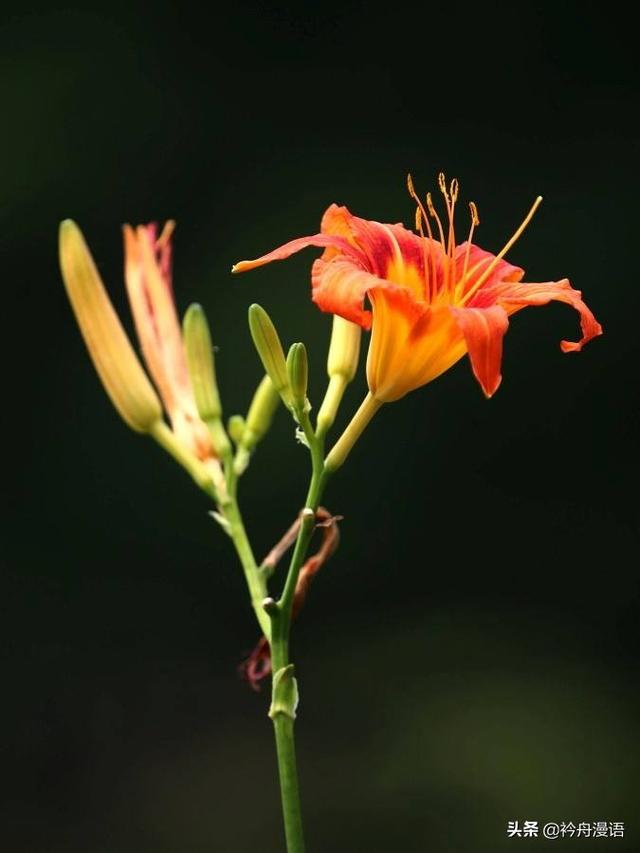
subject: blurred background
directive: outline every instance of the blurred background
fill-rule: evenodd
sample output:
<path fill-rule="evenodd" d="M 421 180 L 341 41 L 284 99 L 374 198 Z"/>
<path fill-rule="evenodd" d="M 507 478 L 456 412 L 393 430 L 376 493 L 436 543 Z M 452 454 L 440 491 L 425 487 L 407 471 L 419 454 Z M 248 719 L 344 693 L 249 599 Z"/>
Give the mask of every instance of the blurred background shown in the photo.
<path fill-rule="evenodd" d="M 257 300 L 269 310 L 286 342 L 304 338 L 312 360 L 311 400 L 321 402 L 329 321 L 309 301 L 309 269 L 316 250 L 235 279 L 230 265 L 317 229 L 322 212 L 334 200 L 367 219 L 413 222 L 404 179 L 410 169 L 421 191 L 434 187 L 439 169 L 461 180 L 462 201 L 476 200 L 482 221 L 476 240 L 491 251 L 500 249 L 539 192 L 546 199 L 533 224 L 509 256 L 535 282 L 570 276 L 606 330 L 579 355 L 561 355 L 558 342 L 578 335 L 577 314 L 560 304 L 518 313 L 505 340 L 503 387 L 486 402 L 465 359 L 437 381 L 382 411 L 330 488 L 325 504 L 343 517 L 341 549 L 319 575 L 295 631 L 294 650 L 302 692 L 297 736 L 309 853 L 535 850 L 544 840 L 506 839 L 507 821 L 627 821 L 626 838 L 563 841 L 574 850 L 638 850 L 638 285 L 632 253 L 637 241 L 637 54 L 620 4 L 520 2 L 462 9 L 438 2 L 418 6 L 348 2 L 285 6 L 257 0 L 238 0 L 205 17 L 193 5 L 160 1 L 151 4 L 31 3 L 4 9 L 1 18 L 0 245 L 4 283 L 6 477 L 0 598 L 2 642 L 0 849 L 17 853 L 245 853 L 283 850 L 267 689 L 257 696 L 239 679 L 236 668 L 258 637 L 231 545 L 207 515 L 208 503 L 158 447 L 126 430 L 97 381 L 66 302 L 57 267 L 57 225 L 66 216 L 78 220 L 125 321 L 120 225 L 176 217 L 175 290 L 180 311 L 198 299 L 209 312 L 226 414 L 244 412 L 261 372 L 246 327 L 246 306 Z M 282 411 L 241 486 L 244 511 L 257 554 L 265 554 L 300 508 L 308 478 L 304 453 Z M 340 417 L 342 426 L 363 395 L 363 376 L 351 388 Z"/>

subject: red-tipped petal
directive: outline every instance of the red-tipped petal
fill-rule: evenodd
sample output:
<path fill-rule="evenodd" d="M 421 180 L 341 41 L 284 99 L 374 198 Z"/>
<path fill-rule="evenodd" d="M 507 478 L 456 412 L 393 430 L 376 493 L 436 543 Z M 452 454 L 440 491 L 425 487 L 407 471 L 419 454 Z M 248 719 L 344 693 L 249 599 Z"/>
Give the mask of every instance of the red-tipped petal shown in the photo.
<path fill-rule="evenodd" d="M 563 352 L 580 351 L 588 341 L 602 334 L 602 327 L 588 307 L 583 301 L 581 292 L 572 288 L 568 280 L 564 279 L 557 282 L 533 283 L 521 283 L 503 282 L 492 288 L 491 295 L 493 300 L 504 306 L 509 314 L 513 313 L 527 306 L 541 306 L 547 304 L 551 301 L 561 301 L 571 306 L 579 313 L 582 337 L 578 342 L 563 340 L 560 345 Z"/>
<path fill-rule="evenodd" d="M 297 238 L 262 256 L 257 259 L 239 262 L 232 267 L 232 273 L 241 273 L 261 266 L 277 260 L 285 259 L 305 248 L 312 246 L 324 248 L 333 247 L 351 255 L 357 254 L 356 250 L 342 237 L 325 234 L 317 234 L 307 237 Z"/>
<path fill-rule="evenodd" d="M 501 306 L 496 305 L 486 308 L 450 308 L 464 336 L 473 372 L 487 397 L 491 397 L 500 385 L 501 379 L 502 344 L 509 323 L 507 313 Z"/>
<path fill-rule="evenodd" d="M 361 252 L 363 265 L 372 274 L 388 279 L 400 286 L 408 286 L 415 291 L 417 298 L 424 298 L 425 270 L 425 259 L 428 267 L 435 265 L 437 274 L 441 275 L 443 253 L 440 243 L 433 241 L 426 241 L 400 224 L 388 224 L 365 219 L 352 215 L 346 207 L 333 205 L 326 211 L 322 221 L 322 232 L 342 236 Z M 332 257 L 326 252 L 322 259 L 328 260 Z M 431 252 L 434 256 L 432 262 L 429 256 Z M 420 281 L 419 288 L 416 281 Z"/>

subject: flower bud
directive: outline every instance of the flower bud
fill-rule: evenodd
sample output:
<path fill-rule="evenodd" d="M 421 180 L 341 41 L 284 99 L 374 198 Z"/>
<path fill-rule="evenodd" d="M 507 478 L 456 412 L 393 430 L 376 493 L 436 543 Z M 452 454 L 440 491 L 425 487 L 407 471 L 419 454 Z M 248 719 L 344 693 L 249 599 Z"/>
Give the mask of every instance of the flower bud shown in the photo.
<path fill-rule="evenodd" d="M 213 350 L 209 328 L 205 313 L 201 306 L 194 303 L 188 309 L 183 320 L 183 336 L 188 368 L 198 413 L 207 426 L 216 455 L 222 457 L 231 451 L 230 443 L 221 421 L 222 409 L 216 380 Z"/>
<path fill-rule="evenodd" d="M 146 433 L 163 418 L 161 404 L 129 341 L 110 300 L 79 228 L 72 220 L 65 220 L 60 224 L 59 239 L 59 252 L 63 281 L 77 321 L 93 362 L 105 389 L 117 411 L 129 426 L 136 431 Z"/>
<path fill-rule="evenodd" d="M 329 384 L 317 417 L 317 429 L 321 435 L 326 434 L 333 424 L 337 415 L 338 409 L 348 384 L 353 380 L 358 366 L 361 335 L 361 327 L 334 314 L 327 364 L 327 370 L 329 377 Z"/>
<path fill-rule="evenodd" d="M 183 319 L 183 335 L 187 359 L 188 368 L 199 414 L 203 420 L 220 419 L 222 411 L 215 373 L 213 348 L 208 324 L 205 313 L 199 303 L 190 305 Z"/>
<path fill-rule="evenodd" d="M 249 321 L 250 331 L 257 351 L 266 372 L 271 379 L 276 390 L 283 398 L 288 406 L 290 402 L 290 391 L 286 363 L 282 346 L 276 330 L 267 312 L 259 304 L 252 304 L 249 309 Z"/>
<path fill-rule="evenodd" d="M 227 424 L 227 431 L 230 437 L 236 445 L 241 444 L 246 427 L 245 419 L 241 415 L 237 414 L 230 417 Z M 276 401 L 280 398 L 276 395 Z"/>
<path fill-rule="evenodd" d="M 291 346 L 288 354 L 286 363 L 294 408 L 304 409 L 306 404 L 306 394 L 308 382 L 308 362 L 306 349 L 303 343 L 296 343 Z"/>
<path fill-rule="evenodd" d="M 247 415 L 242 444 L 247 450 L 252 450 L 264 436 L 270 427 L 279 402 L 280 398 L 269 376 L 265 376 L 262 380 L 255 392 Z"/>
<path fill-rule="evenodd" d="M 281 399 L 273 384 L 271 378 L 267 375 L 262 380 L 255 392 L 247 415 L 246 422 L 239 416 L 234 416 L 238 421 L 238 427 L 243 427 L 238 440 L 232 435 L 238 447 L 235 462 L 236 473 L 240 475 L 245 471 L 249 463 L 252 451 L 262 439 L 270 427 L 275 411 Z M 232 426 L 230 421 L 229 427 L 230 433 Z"/>
<path fill-rule="evenodd" d="M 353 381 L 358 365 L 362 330 L 360 326 L 337 315 L 334 315 L 327 365 L 327 371 L 330 378 L 336 375 L 343 376 L 347 383 Z"/>

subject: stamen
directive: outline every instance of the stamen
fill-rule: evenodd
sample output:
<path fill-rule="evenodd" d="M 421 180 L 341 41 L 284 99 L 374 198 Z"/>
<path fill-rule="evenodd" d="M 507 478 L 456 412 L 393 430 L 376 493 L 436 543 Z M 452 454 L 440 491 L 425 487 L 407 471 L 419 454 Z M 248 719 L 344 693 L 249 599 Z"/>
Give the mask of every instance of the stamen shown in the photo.
<path fill-rule="evenodd" d="M 449 271 L 450 273 L 449 288 L 452 289 L 454 285 L 455 269 L 455 234 L 454 215 L 455 207 L 458 196 L 459 185 L 456 178 L 451 181 L 449 190 L 450 198 L 450 204 L 448 205 L 449 223 L 448 246 L 448 254 L 450 258 Z"/>
<path fill-rule="evenodd" d="M 407 186 L 410 195 L 417 205 L 416 214 L 416 229 L 420 234 L 423 241 L 423 259 L 425 282 L 429 291 L 425 294 L 431 302 L 432 295 L 435 291 L 436 285 L 436 274 L 435 259 L 431 249 L 431 245 L 433 238 L 427 214 L 421 201 L 415 190 L 411 174 L 407 174 Z M 431 273 L 429 273 L 427 268 L 428 264 L 426 241 L 422 227 L 423 221 L 426 227 L 429 240 L 428 249 L 428 253 L 431 269 Z"/>
<path fill-rule="evenodd" d="M 448 253 L 448 246 L 445 242 L 443 227 L 432 200 L 431 194 L 427 192 L 427 203 L 430 215 L 433 217 L 437 224 L 442 250 L 445 257 L 443 260 L 443 285 L 446 290 L 449 286 L 450 268 L 451 266 Z M 450 212 L 449 204 L 444 183 L 444 175 L 440 172 L 439 179 L 440 187 L 447 201 L 447 211 Z"/>
<path fill-rule="evenodd" d="M 446 246 L 444 238 L 444 234 L 442 224 L 440 219 L 434 206 L 432 198 L 431 193 L 427 193 L 426 199 L 429 213 L 436 222 L 437 224 L 441 243 L 443 251 L 446 255 Z"/>
<path fill-rule="evenodd" d="M 464 297 L 465 303 L 473 296 L 486 280 L 499 261 L 503 258 L 519 238 L 522 234 L 528 225 L 542 201 L 542 196 L 538 196 L 532 206 L 522 223 L 500 252 L 496 255 L 473 286 Z"/>
<path fill-rule="evenodd" d="M 459 295 L 460 286 L 463 285 L 467 275 L 468 265 L 474 230 L 480 223 L 477 207 L 472 200 L 469 204 L 471 223 L 469 234 L 467 240 L 467 248 L 465 254 L 463 273 L 459 283 L 456 286 L 456 299 Z"/>
<path fill-rule="evenodd" d="M 439 188 L 443 195 L 448 206 L 449 202 L 449 198 L 446 185 L 446 178 L 444 173 L 440 172 L 438 176 L 438 180 Z"/>

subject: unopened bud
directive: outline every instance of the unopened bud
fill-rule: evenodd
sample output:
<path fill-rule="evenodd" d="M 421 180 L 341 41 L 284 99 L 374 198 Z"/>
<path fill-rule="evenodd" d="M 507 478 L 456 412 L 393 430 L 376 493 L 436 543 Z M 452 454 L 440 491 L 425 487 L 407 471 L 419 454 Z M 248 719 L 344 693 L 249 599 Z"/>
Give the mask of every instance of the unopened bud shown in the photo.
<path fill-rule="evenodd" d="M 308 361 L 306 349 L 303 343 L 298 342 L 292 345 L 289 351 L 286 362 L 293 403 L 296 408 L 301 409 L 305 407 L 308 381 Z"/>
<path fill-rule="evenodd" d="M 288 405 L 290 401 L 290 391 L 286 363 L 282 346 L 277 332 L 267 312 L 259 304 L 252 304 L 249 309 L 249 325 L 252 338 L 259 356 L 263 364 L 265 371 L 271 379 L 276 390 L 283 398 Z"/>
<path fill-rule="evenodd" d="M 262 439 L 270 427 L 275 412 L 281 399 L 270 377 L 267 375 L 262 379 L 255 392 L 247 414 L 246 421 L 238 416 L 237 426 L 238 438 L 232 436 L 237 445 L 235 464 L 236 473 L 240 475 L 245 471 L 249 463 L 252 451 Z M 231 434 L 232 425 L 230 420 L 229 429 Z"/>
<path fill-rule="evenodd" d="M 227 424 L 227 430 L 230 437 L 236 445 L 240 444 L 243 438 L 245 432 L 246 424 L 245 419 L 240 415 L 237 414 L 230 417 Z M 279 399 L 277 395 L 275 399 Z"/>
<path fill-rule="evenodd" d="M 217 456 L 223 457 L 232 450 L 221 420 L 222 409 L 216 380 L 213 347 L 208 323 L 203 308 L 195 303 L 188 308 L 183 320 L 183 336 L 189 372 L 199 415 L 206 424 Z"/>
<path fill-rule="evenodd" d="M 280 401 L 280 398 L 269 376 L 264 376 L 255 392 L 247 415 L 242 444 L 247 450 L 252 450 L 264 436 L 270 427 L 276 410 Z"/>
<path fill-rule="evenodd" d="M 131 345 L 114 309 L 80 230 L 72 220 L 65 220 L 60 224 L 59 239 L 59 252 L 63 280 L 74 313 L 92 360 L 106 391 L 119 414 L 132 429 L 139 432 L 149 432 L 162 418 L 162 406 Z"/>
<path fill-rule="evenodd" d="M 358 365 L 362 330 L 360 326 L 334 314 L 327 364 L 327 370 L 330 380 L 324 399 L 318 413 L 317 424 L 318 433 L 325 435 L 333 424 L 347 386 L 354 378 Z"/>
<path fill-rule="evenodd" d="M 360 326 L 337 315 L 334 315 L 327 365 L 327 371 L 330 378 L 336 375 L 343 376 L 348 384 L 352 381 L 357 370 L 359 359 L 360 345 L 362 330 Z"/>
<path fill-rule="evenodd" d="M 204 420 L 219 419 L 222 413 L 222 409 L 216 380 L 213 349 L 208 322 L 203 309 L 199 304 L 194 303 L 188 307 L 183 320 L 183 335 L 189 372 L 200 417 Z"/>

